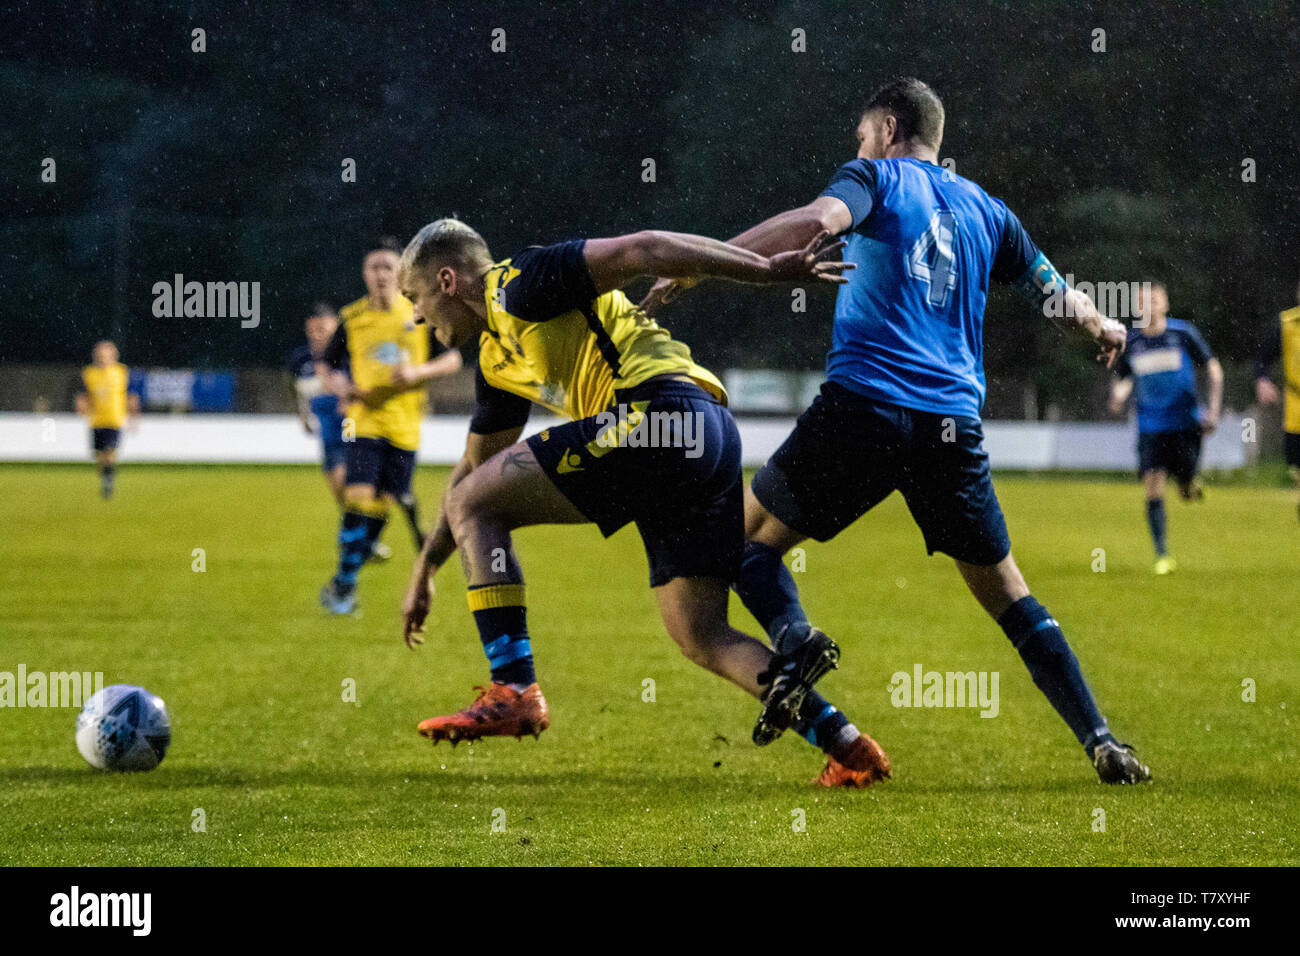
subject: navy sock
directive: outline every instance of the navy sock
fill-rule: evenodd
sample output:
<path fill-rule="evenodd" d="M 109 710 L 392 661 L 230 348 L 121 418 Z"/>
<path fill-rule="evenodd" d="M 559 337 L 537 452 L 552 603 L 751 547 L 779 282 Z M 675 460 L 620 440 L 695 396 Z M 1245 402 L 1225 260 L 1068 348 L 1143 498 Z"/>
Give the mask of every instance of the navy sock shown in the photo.
<path fill-rule="evenodd" d="M 1058 623 L 1034 597 L 1026 596 L 1013 604 L 999 617 L 998 622 L 1024 661 L 1036 686 L 1041 690 L 1091 756 L 1092 748 L 1099 742 L 1109 736 L 1107 726 L 1085 681 L 1076 658 L 1070 648 Z"/>
<path fill-rule="evenodd" d="M 797 645 L 807 633 L 808 619 L 799 601 L 797 588 L 791 573 L 776 550 L 762 543 L 750 541 L 744 547 L 739 577 L 733 587 L 746 607 L 768 634 L 778 652 L 785 652 L 789 647 L 777 646 L 777 638 L 783 631 L 795 640 L 781 643 Z"/>
<path fill-rule="evenodd" d="M 523 598 L 524 588 L 522 584 L 470 586 L 467 596 L 491 670 L 491 678 L 494 683 L 529 685 L 536 681 L 534 665 L 526 622 L 526 609 Z"/>
<path fill-rule="evenodd" d="M 106 465 L 102 467 L 101 476 L 101 491 L 105 497 L 110 496 L 113 490 L 116 470 L 114 465 Z"/>
<path fill-rule="evenodd" d="M 398 502 L 404 513 L 414 541 L 416 552 L 422 551 L 425 541 L 425 536 L 420 526 L 418 502 L 413 493 L 407 492 L 398 498 Z"/>
<path fill-rule="evenodd" d="M 363 515 L 365 532 L 366 556 L 370 555 L 378 541 L 387 522 L 387 516 Z"/>
<path fill-rule="evenodd" d="M 1163 499 L 1156 499 L 1146 501 L 1147 518 L 1157 557 L 1163 557 L 1166 553 L 1166 513 Z"/>
<path fill-rule="evenodd" d="M 368 534 L 368 522 L 375 520 L 356 511 L 346 510 L 343 516 L 338 538 L 340 552 L 339 565 L 334 580 L 336 588 L 340 593 L 347 594 L 355 587 L 356 579 L 360 568 L 370 554 L 372 543 Z"/>
<path fill-rule="evenodd" d="M 805 697 L 792 727 L 810 743 L 829 754 L 836 748 L 843 730 L 851 724 L 848 718 L 815 691 L 809 691 Z"/>

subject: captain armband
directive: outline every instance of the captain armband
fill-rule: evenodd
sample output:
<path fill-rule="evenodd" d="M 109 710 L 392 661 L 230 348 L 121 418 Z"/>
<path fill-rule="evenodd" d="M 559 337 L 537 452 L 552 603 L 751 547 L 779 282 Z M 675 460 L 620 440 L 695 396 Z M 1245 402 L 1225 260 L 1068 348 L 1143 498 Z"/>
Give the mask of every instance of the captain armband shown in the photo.
<path fill-rule="evenodd" d="M 1018 293 L 1037 308 L 1041 309 L 1044 315 L 1060 328 L 1070 329 L 1075 326 L 1074 317 L 1065 297 L 1070 287 L 1045 254 L 1039 252 L 1028 268 L 1012 285 Z"/>

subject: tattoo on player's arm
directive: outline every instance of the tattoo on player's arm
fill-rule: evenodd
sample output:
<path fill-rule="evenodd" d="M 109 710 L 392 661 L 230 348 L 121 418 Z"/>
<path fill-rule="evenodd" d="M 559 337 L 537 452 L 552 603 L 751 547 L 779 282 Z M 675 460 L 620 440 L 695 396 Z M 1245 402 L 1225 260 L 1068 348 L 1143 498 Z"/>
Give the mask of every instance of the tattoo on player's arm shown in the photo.
<path fill-rule="evenodd" d="M 521 473 L 536 472 L 541 468 L 535 458 L 528 449 L 503 454 L 500 474 L 503 478 L 517 470 Z"/>

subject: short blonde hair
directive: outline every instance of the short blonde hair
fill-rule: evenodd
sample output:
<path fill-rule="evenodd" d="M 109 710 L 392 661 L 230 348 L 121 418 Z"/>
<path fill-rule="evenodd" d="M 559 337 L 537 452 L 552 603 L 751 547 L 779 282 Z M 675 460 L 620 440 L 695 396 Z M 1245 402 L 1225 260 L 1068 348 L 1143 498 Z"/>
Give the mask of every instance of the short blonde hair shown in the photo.
<path fill-rule="evenodd" d="M 401 254 L 398 269 L 399 284 L 405 282 L 413 273 L 423 275 L 433 266 L 451 265 L 462 268 L 478 264 L 491 264 L 491 257 L 486 242 L 478 232 L 460 220 L 450 217 L 437 220 L 422 227 Z"/>

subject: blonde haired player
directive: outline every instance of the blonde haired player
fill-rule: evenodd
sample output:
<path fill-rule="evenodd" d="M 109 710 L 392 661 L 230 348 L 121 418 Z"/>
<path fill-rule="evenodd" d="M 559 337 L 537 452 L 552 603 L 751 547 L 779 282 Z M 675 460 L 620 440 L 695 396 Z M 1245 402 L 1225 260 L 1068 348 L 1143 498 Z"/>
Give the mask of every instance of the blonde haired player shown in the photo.
<path fill-rule="evenodd" d="M 605 537 L 634 522 L 645 546 L 650 579 L 666 630 L 689 659 L 757 697 L 773 658 L 770 648 L 728 624 L 728 585 L 738 570 L 744 531 L 740 438 L 720 380 L 693 360 L 690 349 L 634 305 L 620 289 L 637 276 L 714 277 L 746 282 L 843 282 L 838 244 L 817 236 L 803 249 L 768 257 L 696 235 L 647 230 L 612 238 L 581 239 L 525 249 L 508 259 L 495 262 L 483 237 L 459 220 L 441 219 L 422 228 L 401 256 L 400 286 L 443 343 L 453 348 L 479 341 L 476 402 L 463 457 L 451 475 L 440 518 L 416 563 L 403 608 L 405 640 L 419 645 L 430 606 L 431 577 L 458 549 L 465 564 L 468 602 L 487 660 L 491 682 L 466 709 L 421 721 L 418 732 L 435 742 L 540 733 L 549 726 L 549 711 L 536 677 L 528 628 L 524 578 L 511 541 L 515 529 L 538 524 L 594 523 Z M 880 747 L 827 701 L 810 691 L 803 699 L 794 728 L 829 757 L 819 785 L 865 786 L 889 775 L 889 763 Z M 519 442 L 533 402 L 569 420 Z M 686 422 L 693 422 L 695 442 L 686 443 Z"/>
<path fill-rule="evenodd" d="M 118 349 L 113 342 L 104 339 L 95 345 L 92 352 L 92 363 L 82 370 L 83 389 L 76 396 L 76 411 L 87 418 L 92 431 L 92 448 L 95 464 L 100 478 L 101 496 L 106 499 L 112 496 L 115 483 L 117 455 L 121 430 L 125 427 L 134 428 L 134 420 L 140 411 L 139 396 L 128 391 L 129 373 L 127 367 L 120 362 Z"/>

